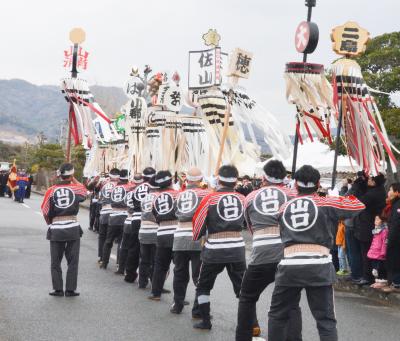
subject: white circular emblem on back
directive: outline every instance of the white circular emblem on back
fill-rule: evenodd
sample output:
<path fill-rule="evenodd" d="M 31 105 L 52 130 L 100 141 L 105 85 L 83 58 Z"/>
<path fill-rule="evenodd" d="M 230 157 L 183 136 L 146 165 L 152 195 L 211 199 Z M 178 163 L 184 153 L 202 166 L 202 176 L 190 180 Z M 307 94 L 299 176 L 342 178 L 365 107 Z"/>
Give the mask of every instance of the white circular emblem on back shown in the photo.
<path fill-rule="evenodd" d="M 126 191 L 124 187 L 122 186 L 116 186 L 112 191 L 111 196 L 111 200 L 114 202 L 121 202 L 125 199 L 126 193 Z"/>
<path fill-rule="evenodd" d="M 217 212 L 220 218 L 226 221 L 233 221 L 239 219 L 243 214 L 243 206 L 241 201 L 237 195 L 233 194 L 226 194 L 221 196 L 217 204 Z"/>
<path fill-rule="evenodd" d="M 184 213 L 183 214 L 192 212 L 194 208 L 196 208 L 198 204 L 198 197 L 195 191 L 191 190 L 186 190 L 180 194 L 177 200 L 177 209 L 180 213 Z"/>
<path fill-rule="evenodd" d="M 174 206 L 174 202 L 173 198 L 171 194 L 167 192 L 164 192 L 159 195 L 155 201 L 154 206 L 158 214 L 162 214 L 163 215 L 167 214 L 172 211 Z"/>
<path fill-rule="evenodd" d="M 70 188 L 66 187 L 58 187 L 53 193 L 53 197 L 54 203 L 56 207 L 61 209 L 65 209 L 69 207 L 74 203 L 75 199 L 75 194 Z"/>
<path fill-rule="evenodd" d="M 109 199 L 111 194 L 111 192 L 115 185 L 113 183 L 109 182 L 105 184 L 101 190 L 102 196 L 107 199 Z"/>
<path fill-rule="evenodd" d="M 283 191 L 276 187 L 265 187 L 256 194 L 253 200 L 253 205 L 255 209 L 259 214 L 264 215 L 274 215 L 278 213 L 280 208 L 287 200 L 287 196 Z"/>
<path fill-rule="evenodd" d="M 295 232 L 300 232 L 305 231 L 313 227 L 318 217 L 318 209 L 314 201 L 310 198 L 305 197 L 301 197 L 292 200 L 288 203 L 284 210 L 282 217 L 284 223 L 287 228 Z"/>
<path fill-rule="evenodd" d="M 141 202 L 145 197 L 148 194 L 149 190 L 149 185 L 146 183 L 138 185 L 134 191 L 134 197 L 137 201 Z"/>
<path fill-rule="evenodd" d="M 130 208 L 134 208 L 133 198 L 134 194 L 134 193 L 135 192 L 131 191 L 127 193 L 125 197 L 125 201 L 126 205 Z"/>
<path fill-rule="evenodd" d="M 150 213 L 152 210 L 152 206 L 155 195 L 154 193 L 148 193 L 141 202 L 141 206 L 142 212 Z"/>

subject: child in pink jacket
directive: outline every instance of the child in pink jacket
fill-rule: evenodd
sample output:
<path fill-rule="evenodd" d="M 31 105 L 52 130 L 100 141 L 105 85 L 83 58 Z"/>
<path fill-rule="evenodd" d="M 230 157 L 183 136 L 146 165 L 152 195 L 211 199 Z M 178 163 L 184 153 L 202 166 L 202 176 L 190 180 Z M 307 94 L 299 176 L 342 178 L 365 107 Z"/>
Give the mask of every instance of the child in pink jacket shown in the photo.
<path fill-rule="evenodd" d="M 373 238 L 370 248 L 367 255 L 369 259 L 371 259 L 373 269 L 372 273 L 375 278 L 375 283 L 370 286 L 376 288 L 381 288 L 387 286 L 387 277 L 385 265 L 388 230 L 387 221 L 386 217 L 380 216 L 376 216 L 375 221 L 375 228 L 372 230 Z"/>

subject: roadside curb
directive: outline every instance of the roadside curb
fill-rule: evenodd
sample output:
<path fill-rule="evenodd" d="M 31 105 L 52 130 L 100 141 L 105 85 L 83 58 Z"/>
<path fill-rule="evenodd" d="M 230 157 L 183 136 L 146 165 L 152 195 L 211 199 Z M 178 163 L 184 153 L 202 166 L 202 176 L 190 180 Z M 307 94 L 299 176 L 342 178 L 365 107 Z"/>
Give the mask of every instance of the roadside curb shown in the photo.
<path fill-rule="evenodd" d="M 370 288 L 369 286 L 360 286 L 351 282 L 345 278 L 338 278 L 338 281 L 334 285 L 335 290 L 343 292 L 347 292 L 357 294 L 368 298 L 381 304 L 390 306 L 400 308 L 400 294 L 396 293 L 386 293 L 381 291 L 377 289 Z"/>

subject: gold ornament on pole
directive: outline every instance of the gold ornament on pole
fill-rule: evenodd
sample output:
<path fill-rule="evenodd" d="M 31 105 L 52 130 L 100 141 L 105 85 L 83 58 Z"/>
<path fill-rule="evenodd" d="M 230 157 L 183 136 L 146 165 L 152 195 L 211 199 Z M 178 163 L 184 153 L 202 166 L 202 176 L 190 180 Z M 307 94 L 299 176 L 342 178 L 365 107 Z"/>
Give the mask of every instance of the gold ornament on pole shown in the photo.
<path fill-rule="evenodd" d="M 216 47 L 220 45 L 219 44 L 221 37 L 217 32 L 216 29 L 209 29 L 209 31 L 202 36 L 203 39 L 205 43 L 205 45 L 210 46 Z"/>
<path fill-rule="evenodd" d="M 85 31 L 81 28 L 73 28 L 70 32 L 69 37 L 71 42 L 75 44 L 80 44 L 84 42 L 86 38 L 86 36 Z"/>
<path fill-rule="evenodd" d="M 370 39 L 370 33 L 365 29 L 359 26 L 357 22 L 349 21 L 344 24 L 345 25 L 338 26 L 332 29 L 331 35 L 331 39 L 333 43 L 333 49 L 337 54 L 347 56 L 357 56 L 365 52 L 367 43 Z"/>

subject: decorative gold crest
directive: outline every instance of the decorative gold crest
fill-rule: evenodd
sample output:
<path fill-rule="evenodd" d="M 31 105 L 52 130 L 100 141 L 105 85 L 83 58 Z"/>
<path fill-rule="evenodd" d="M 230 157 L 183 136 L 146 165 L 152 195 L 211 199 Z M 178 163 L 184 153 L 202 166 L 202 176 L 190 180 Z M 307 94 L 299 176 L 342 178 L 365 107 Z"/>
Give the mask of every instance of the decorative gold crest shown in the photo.
<path fill-rule="evenodd" d="M 216 47 L 219 46 L 219 42 L 221 38 L 221 36 L 217 33 L 216 29 L 209 29 L 209 30 L 207 33 L 203 34 L 202 38 L 207 46 L 212 46 Z"/>
<path fill-rule="evenodd" d="M 366 45 L 370 39 L 368 31 L 359 26 L 357 22 L 347 21 L 344 25 L 338 26 L 332 29 L 331 38 L 333 45 L 333 49 L 336 53 L 340 55 L 351 56 L 356 56 L 364 52 L 366 48 Z"/>

